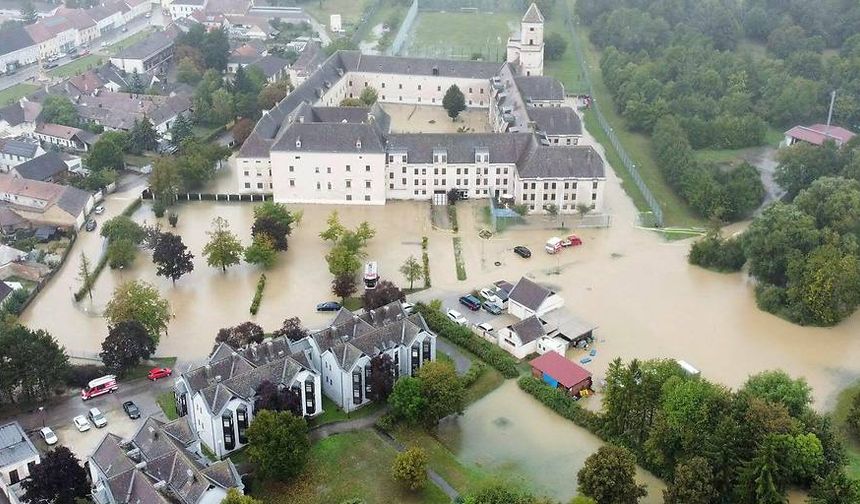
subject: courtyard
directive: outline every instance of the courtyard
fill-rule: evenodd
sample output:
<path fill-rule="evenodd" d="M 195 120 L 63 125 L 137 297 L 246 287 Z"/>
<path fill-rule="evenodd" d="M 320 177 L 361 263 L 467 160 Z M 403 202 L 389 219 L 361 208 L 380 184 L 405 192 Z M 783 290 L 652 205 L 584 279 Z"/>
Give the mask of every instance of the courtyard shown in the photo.
<path fill-rule="evenodd" d="M 492 132 L 489 122 L 488 109 L 484 108 L 468 108 L 459 114 L 458 118 L 453 122 L 442 106 L 425 106 L 389 103 L 380 103 L 381 107 L 391 116 L 391 132 L 396 133 L 455 133 L 459 132 L 480 133 Z"/>

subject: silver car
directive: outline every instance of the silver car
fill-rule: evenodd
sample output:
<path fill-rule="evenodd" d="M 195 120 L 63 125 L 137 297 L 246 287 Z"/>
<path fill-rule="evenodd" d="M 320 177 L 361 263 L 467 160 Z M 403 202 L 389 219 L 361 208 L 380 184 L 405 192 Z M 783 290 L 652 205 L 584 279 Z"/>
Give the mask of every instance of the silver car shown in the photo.
<path fill-rule="evenodd" d="M 79 415 L 73 418 L 73 422 L 75 426 L 79 432 L 85 432 L 90 430 L 91 426 L 87 418 L 83 415 Z"/>
<path fill-rule="evenodd" d="M 53 445 L 57 443 L 58 439 L 56 435 L 50 427 L 42 427 L 39 432 L 41 436 L 47 445 Z"/>

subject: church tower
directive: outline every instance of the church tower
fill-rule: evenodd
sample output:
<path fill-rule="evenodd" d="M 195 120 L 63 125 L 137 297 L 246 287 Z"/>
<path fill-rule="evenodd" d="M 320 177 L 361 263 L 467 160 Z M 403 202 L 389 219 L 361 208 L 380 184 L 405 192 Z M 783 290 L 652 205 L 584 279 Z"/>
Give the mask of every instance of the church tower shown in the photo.
<path fill-rule="evenodd" d="M 511 37 L 508 42 L 507 49 L 507 62 L 518 65 L 520 74 L 535 76 L 543 75 L 544 49 L 544 18 L 536 4 L 532 3 L 522 19 L 519 38 Z"/>

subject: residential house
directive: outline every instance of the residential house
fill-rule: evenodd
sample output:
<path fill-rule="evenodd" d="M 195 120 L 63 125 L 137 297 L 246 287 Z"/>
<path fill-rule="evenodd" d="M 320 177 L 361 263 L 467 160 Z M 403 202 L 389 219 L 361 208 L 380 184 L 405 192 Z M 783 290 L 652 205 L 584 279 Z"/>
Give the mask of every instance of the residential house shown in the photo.
<path fill-rule="evenodd" d="M 188 17 L 195 11 L 205 9 L 207 4 L 207 0 L 173 0 L 169 5 L 169 10 L 171 18 L 175 20 Z"/>
<path fill-rule="evenodd" d="M 83 9 L 71 9 L 64 7 L 60 7 L 54 17 L 60 16 L 66 19 L 69 24 L 76 30 L 75 46 L 78 47 L 88 44 L 101 35 L 96 21 Z"/>
<path fill-rule="evenodd" d="M 92 194 L 73 187 L 21 178 L 11 175 L 0 175 L 0 204 L 7 206 L 20 216 L 25 219 L 34 227 L 47 226 L 71 228 L 80 228 L 85 222 L 85 217 L 92 208 L 94 203 Z"/>
<path fill-rule="evenodd" d="M 234 75 L 239 66 L 245 67 L 258 61 L 264 56 L 269 54 L 265 46 L 254 41 L 248 41 L 239 46 L 232 49 L 228 57 L 227 73 Z"/>
<path fill-rule="evenodd" d="M 531 316 L 498 330 L 496 336 L 496 343 L 501 347 L 519 359 L 521 359 L 531 354 L 537 353 L 538 341 L 545 338 L 546 334 L 543 325 L 538 317 Z"/>
<path fill-rule="evenodd" d="M 4 72 L 37 62 L 39 55 L 39 48 L 38 44 L 24 27 L 12 27 L 0 31 L 0 72 Z"/>
<path fill-rule="evenodd" d="M 191 21 L 192 20 L 203 25 L 209 31 L 211 31 L 222 27 L 225 23 L 226 19 L 223 13 L 218 11 L 213 11 L 207 8 L 207 10 L 194 10 L 185 20 Z"/>
<path fill-rule="evenodd" d="M 0 426 L 0 500 L 4 499 L 13 504 L 20 504 L 20 482 L 30 476 L 33 467 L 41 462 L 39 453 L 18 422 L 10 422 Z M 11 293 L 12 289 L 4 283 L 0 282 L 0 297 L 4 299 Z"/>
<path fill-rule="evenodd" d="M 103 35 L 119 29 L 126 24 L 126 18 L 125 13 L 129 11 L 129 7 L 125 4 L 118 1 L 109 2 L 95 6 L 87 10 L 88 15 L 96 22 L 99 33 Z"/>
<path fill-rule="evenodd" d="M 21 216 L 11 208 L 0 206 L 0 232 L 3 236 L 8 237 L 15 235 L 18 231 L 31 229 L 32 227 L 29 221 Z"/>
<path fill-rule="evenodd" d="M 116 67 L 110 64 L 105 64 L 68 79 L 64 88 L 65 93 L 71 95 L 79 94 L 92 96 L 104 90 L 116 92 L 128 86 L 128 81 L 127 76 L 120 74 Z"/>
<path fill-rule="evenodd" d="M 29 139 L 23 137 L 15 138 L 0 139 L 0 171 L 7 172 L 13 167 L 17 165 L 35 158 L 45 153 L 38 141 Z"/>
<path fill-rule="evenodd" d="M 286 76 L 289 65 L 289 61 L 274 55 L 270 54 L 265 56 L 250 65 L 260 69 L 266 78 L 267 82 L 274 83 L 282 79 Z"/>
<path fill-rule="evenodd" d="M 23 27 L 38 46 L 39 59 L 47 59 L 48 57 L 58 55 L 80 45 L 78 28 L 74 25 L 73 20 L 66 16 L 58 15 L 40 19 L 34 23 Z"/>
<path fill-rule="evenodd" d="M 266 40 L 277 34 L 277 30 L 272 27 L 267 18 L 261 17 L 242 15 L 225 15 L 226 24 L 230 37 L 240 39 Z"/>
<path fill-rule="evenodd" d="M 126 20 L 127 22 L 133 19 L 146 15 L 152 11 L 152 0 L 124 0 L 125 5 L 130 9 L 126 14 Z"/>
<path fill-rule="evenodd" d="M 69 167 L 62 155 L 57 152 L 49 151 L 42 155 L 31 160 L 18 165 L 11 169 L 10 174 L 15 177 L 43 182 L 51 182 L 56 183 L 63 182 L 69 173 Z"/>
<path fill-rule="evenodd" d="M 88 131 L 63 125 L 48 123 L 43 123 L 35 128 L 33 136 L 42 142 L 65 149 L 84 152 L 89 151 L 99 136 Z"/>
<path fill-rule="evenodd" d="M 525 320 L 535 315 L 539 317 L 551 311 L 563 307 L 564 301 L 561 296 L 547 288 L 540 285 L 525 277 L 521 277 L 509 293 L 508 308 L 508 313 L 521 320 Z"/>
<path fill-rule="evenodd" d="M 173 57 L 175 48 L 174 42 L 177 34 L 177 30 L 169 29 L 162 32 L 154 32 L 142 40 L 123 49 L 109 59 L 112 65 L 127 73 L 135 72 L 142 74 L 147 72 L 158 73 L 166 70 L 166 66 Z"/>
<path fill-rule="evenodd" d="M 296 60 L 290 67 L 289 72 L 290 82 L 295 86 L 302 84 L 306 79 L 318 69 L 325 59 L 325 53 L 322 49 L 320 42 L 315 40 L 307 40 L 299 52 L 299 56 Z"/>
<path fill-rule="evenodd" d="M 235 488 L 242 492 L 244 486 L 236 468 L 229 459 L 210 463 L 202 454 L 199 440 L 186 417 L 167 422 L 149 416 L 131 439 L 125 440 L 112 433 L 107 433 L 86 462 L 92 484 L 91 496 L 96 504 L 219 504 L 225 497 L 229 489 Z"/>
<path fill-rule="evenodd" d="M 207 0 L 206 12 L 211 13 L 227 15 L 243 15 L 247 14 L 254 3 L 253 0 Z"/>
<path fill-rule="evenodd" d="M 37 102 L 22 99 L 0 109 L 0 138 L 7 138 L 31 135 L 34 130 L 42 108 L 41 104 Z"/>
<path fill-rule="evenodd" d="M 163 96 L 155 95 L 138 95 L 129 93 L 104 91 L 94 96 L 78 96 L 75 101 L 76 108 L 82 119 L 101 125 L 110 130 L 130 131 L 134 124 L 135 120 L 143 120 L 145 116 L 152 122 L 159 134 L 165 134 L 179 115 L 186 113 L 191 109 L 192 103 L 191 98 L 186 95 Z"/>
<path fill-rule="evenodd" d="M 532 376 L 541 380 L 551 386 L 564 390 L 569 396 L 576 397 L 586 395 L 592 387 L 592 380 L 590 372 L 556 352 L 550 351 L 534 359 L 529 363 L 532 369 Z"/>
<path fill-rule="evenodd" d="M 785 146 L 790 146 L 800 142 L 805 142 L 810 144 L 819 146 L 823 145 L 825 141 L 833 141 L 839 148 L 856 136 L 853 132 L 842 127 L 823 124 L 814 124 L 810 126 L 803 126 L 799 125 L 792 128 L 785 133 L 785 138 L 782 144 Z"/>

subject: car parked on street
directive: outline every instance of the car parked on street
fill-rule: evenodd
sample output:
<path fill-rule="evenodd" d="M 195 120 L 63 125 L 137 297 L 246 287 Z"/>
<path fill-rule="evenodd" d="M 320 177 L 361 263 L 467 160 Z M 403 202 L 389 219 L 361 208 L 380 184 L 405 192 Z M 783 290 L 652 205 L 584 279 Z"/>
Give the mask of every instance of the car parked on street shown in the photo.
<path fill-rule="evenodd" d="M 140 417 L 140 411 L 136 404 L 132 401 L 125 401 L 122 406 L 124 411 L 130 419 L 136 419 Z"/>
<path fill-rule="evenodd" d="M 94 407 L 89 410 L 87 416 L 90 422 L 98 428 L 106 427 L 107 423 L 107 420 L 103 413 L 99 409 Z"/>
<path fill-rule="evenodd" d="M 103 214 L 105 210 L 104 206 L 100 205 L 94 208 L 94 213 L 98 215 L 99 215 Z"/>
<path fill-rule="evenodd" d="M 471 310 L 476 311 L 480 309 L 481 305 L 481 301 L 476 297 L 472 295 L 466 295 L 459 298 L 459 303 L 465 306 Z"/>
<path fill-rule="evenodd" d="M 494 303 L 486 301 L 481 305 L 485 310 L 493 315 L 499 315 L 502 313 L 502 309 Z"/>
<path fill-rule="evenodd" d="M 97 226 L 97 222 L 93 219 L 89 219 L 86 223 L 85 227 L 86 231 L 90 232 L 95 230 Z"/>
<path fill-rule="evenodd" d="M 57 443 L 58 439 L 56 435 L 50 427 L 44 427 L 39 430 L 40 435 L 47 445 L 53 445 Z"/>
<path fill-rule="evenodd" d="M 164 367 L 159 368 L 152 368 L 149 372 L 147 378 L 150 380 L 155 381 L 161 378 L 168 377 L 172 375 L 172 369 Z"/>
<path fill-rule="evenodd" d="M 79 432 L 85 432 L 90 430 L 91 426 L 87 419 L 84 415 L 79 415 L 73 418 L 73 422 L 75 426 Z"/>
<path fill-rule="evenodd" d="M 482 288 L 479 292 L 480 296 L 486 301 L 493 303 L 497 305 L 501 305 L 501 300 L 496 294 L 495 289 L 489 288 Z"/>
<path fill-rule="evenodd" d="M 514 247 L 514 253 L 518 255 L 523 258 L 530 258 L 531 256 L 531 252 L 527 247 L 523 246 L 518 246 Z"/>
<path fill-rule="evenodd" d="M 565 238 L 560 242 L 563 247 L 569 247 L 582 245 L 582 240 L 577 235 L 573 234 Z"/>
<path fill-rule="evenodd" d="M 468 321 L 461 313 L 457 311 L 452 309 L 448 309 L 446 313 L 449 319 L 459 325 L 464 326 L 468 326 Z"/>
<path fill-rule="evenodd" d="M 481 323 L 475 325 L 476 329 L 480 332 L 482 332 L 486 334 L 488 333 L 492 333 L 495 329 L 488 323 Z"/>
<path fill-rule="evenodd" d="M 326 302 L 320 303 L 316 306 L 316 311 L 322 312 L 327 311 L 337 311 L 341 309 L 341 304 L 333 301 Z"/>

